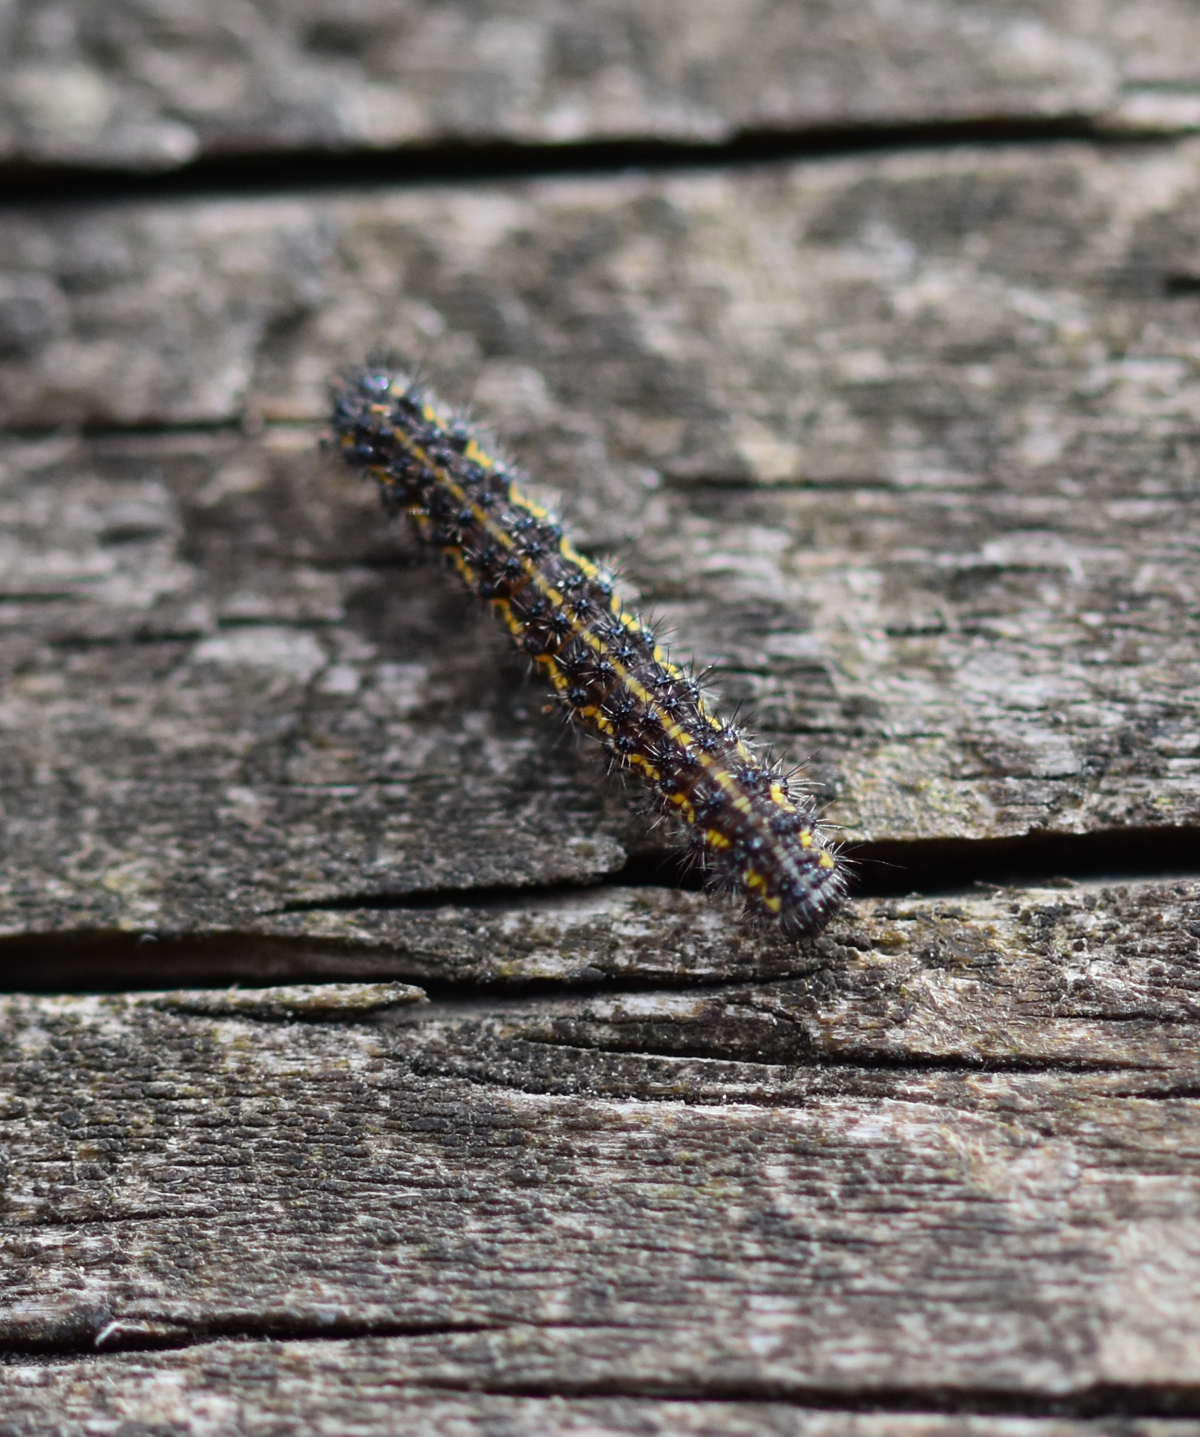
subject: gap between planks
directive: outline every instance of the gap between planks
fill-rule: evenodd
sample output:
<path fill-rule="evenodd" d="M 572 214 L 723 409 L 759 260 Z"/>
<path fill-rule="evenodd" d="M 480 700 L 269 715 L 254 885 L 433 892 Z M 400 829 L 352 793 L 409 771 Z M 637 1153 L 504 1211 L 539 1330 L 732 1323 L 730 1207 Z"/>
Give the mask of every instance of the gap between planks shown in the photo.
<path fill-rule="evenodd" d="M 640 139 L 534 144 L 516 142 L 452 143 L 353 151 L 299 150 L 203 158 L 166 174 L 74 165 L 0 165 L 4 189 L 0 209 L 141 199 L 201 197 L 246 192 L 259 196 L 363 186 L 454 185 L 533 178 L 612 174 L 634 169 L 648 172 L 702 168 L 731 170 L 768 163 L 811 160 L 867 154 L 982 146 L 1044 145 L 1073 140 L 1108 147 L 1123 145 L 1167 145 L 1192 132 L 1190 128 L 1141 130 L 1071 114 L 1045 117 L 832 125 L 780 130 L 747 130 L 722 143 Z"/>
<path fill-rule="evenodd" d="M 673 1382 L 588 1382 L 554 1384 L 476 1380 L 466 1373 L 457 1382 L 445 1374 L 413 1372 L 387 1384 L 394 1390 L 504 1398 L 602 1400 L 638 1399 L 715 1404 L 750 1402 L 776 1408 L 842 1413 L 1079 1419 L 1200 1416 L 1200 1389 L 1191 1384 L 1143 1386 L 1104 1384 L 1069 1393 L 1042 1396 L 981 1388 L 882 1388 L 861 1393 L 795 1385 L 783 1389 L 771 1382 L 692 1384 Z M 184 1368 L 199 1357 L 251 1364 L 261 1352 L 277 1360 L 288 1352 L 325 1348 L 331 1355 L 339 1349 L 352 1358 L 386 1362 L 389 1351 L 415 1339 L 514 1334 L 539 1324 L 467 1324 L 366 1325 L 339 1330 L 242 1327 L 184 1339 L 137 1342 L 132 1334 L 124 1334 L 113 1348 L 66 1343 L 52 1347 L 0 1345 L 0 1395 L 7 1385 L 6 1376 L 35 1358 L 38 1369 L 50 1372 L 74 1366 L 100 1382 L 116 1380 L 124 1370 L 144 1368 L 146 1355 L 157 1354 L 156 1371 Z M 546 1325 L 542 1332 L 587 1331 L 582 1324 Z"/>

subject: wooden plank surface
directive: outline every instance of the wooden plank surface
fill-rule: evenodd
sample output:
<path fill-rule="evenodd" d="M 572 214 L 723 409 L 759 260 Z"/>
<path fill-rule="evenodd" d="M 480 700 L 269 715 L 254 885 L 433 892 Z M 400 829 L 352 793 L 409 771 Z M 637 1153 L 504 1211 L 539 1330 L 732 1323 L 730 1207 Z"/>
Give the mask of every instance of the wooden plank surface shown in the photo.
<path fill-rule="evenodd" d="M 396 1411 L 390 1349 L 374 1343 L 365 1363 L 351 1360 L 352 1343 L 339 1344 L 337 1366 L 323 1349 L 268 1348 L 282 1375 L 277 1383 L 264 1384 L 260 1368 L 246 1373 L 239 1350 L 219 1343 L 181 1359 L 166 1358 L 158 1365 L 126 1360 L 115 1366 L 121 1385 L 98 1390 L 73 1384 L 70 1369 L 29 1369 L 22 1395 L 11 1404 L 13 1432 L 42 1431 L 51 1402 L 55 1421 L 69 1437 L 93 1431 L 105 1420 L 195 1424 L 230 1421 L 257 1432 L 286 1435 L 339 1423 L 381 1433 L 454 1433 L 481 1428 L 515 1434 L 695 1433 L 699 1437 L 769 1433 L 792 1437 L 884 1437 L 971 1437 L 999 1432 L 1011 1437 L 1073 1437 L 1104 1430 L 1100 1424 L 1014 1419 L 983 1421 L 977 1418 L 834 1413 L 743 1402 L 692 1403 L 673 1400 L 602 1398 L 573 1400 L 484 1394 L 465 1398 L 434 1391 L 413 1391 L 402 1414 Z M 1190 1437 L 1194 1423 L 1154 1419 L 1126 1421 L 1120 1429 L 1137 1437 Z M 238 1397 L 216 1397 L 214 1391 L 237 1391 Z"/>
<path fill-rule="evenodd" d="M 1186 1408 L 1197 1379 L 1196 1015 L 1181 929 L 1196 899 L 1178 887 L 1046 894 L 1032 911 L 995 898 L 959 910 L 960 948 L 888 954 L 881 929 L 857 954 L 832 955 L 802 978 L 748 987 L 406 1004 L 411 993 L 343 986 L 317 1011 L 309 989 L 248 993 L 6 999 L 0 1069 L 6 1137 L 4 1340 L 11 1349 L 100 1351 L 234 1335 L 238 1342 L 156 1361 L 97 1358 L 36 1370 L 15 1359 L 0 1371 L 0 1390 L 36 1413 L 117 1391 L 130 1418 L 152 1410 L 157 1378 L 178 1414 L 222 1371 L 216 1392 L 256 1397 L 249 1363 L 273 1374 L 261 1401 L 274 1421 L 294 1420 L 298 1393 L 370 1405 L 381 1377 L 416 1392 L 415 1422 L 436 1392 L 615 1394 L 759 1400 L 752 1423 L 795 1422 L 805 1404 L 904 1400 L 982 1408 L 1060 1403 L 1079 1412 L 1121 1400 L 1141 1413 Z M 948 918 L 911 903 L 875 917 L 900 929 Z M 1041 960 L 1004 940 L 1024 928 L 1040 935 Z M 993 952 L 962 952 L 962 934 L 991 931 Z M 459 1399 L 451 1414 L 486 1422 L 489 1405 Z M 355 1338 L 339 1356 L 328 1338 Z"/>
<path fill-rule="evenodd" d="M 964 6 L 945 0 L 824 4 L 819 0 L 662 0 L 650 6 L 615 0 L 579 6 L 556 0 L 491 0 L 479 5 L 281 0 L 185 7 L 149 0 L 112 5 L 75 0 L 52 6 L 21 0 L 6 11 L 0 107 L 0 156 L 11 161 L 167 170 L 199 157 L 494 141 L 537 143 L 640 139 L 712 143 L 744 132 L 951 121 L 1089 117 L 1122 129 L 1178 129 L 1200 124 L 1199 20 L 1186 0 L 1114 0 L 1093 4 L 1021 0 Z"/>
<path fill-rule="evenodd" d="M 728 1012 L 730 1057 L 685 1055 L 695 995 L 517 1001 L 506 1006 L 446 1001 L 365 1022 L 357 1007 L 298 1022 L 284 995 L 252 1017 L 197 1014 L 191 995 L 6 1000 L 7 1276 L 1 1321 L 12 1346 L 107 1348 L 224 1334 L 428 1333 L 425 1354 L 459 1369 L 457 1385 L 516 1391 L 653 1391 L 691 1396 L 933 1393 L 1084 1400 L 1107 1388 L 1190 1389 L 1196 1382 L 1195 1039 L 1186 1026 L 1154 1066 L 1110 1055 L 1092 1071 L 1041 1071 L 1031 1059 L 971 1071 L 952 1059 L 917 1069 L 922 1043 L 893 1042 L 888 1063 L 844 1061 L 835 1069 L 795 1063 L 798 1045 L 755 1039 L 752 991 L 711 998 L 714 1033 Z M 939 1012 L 943 1025 L 975 1030 L 979 994 Z M 1072 1025 L 1031 994 L 1025 1006 L 1043 1026 Z M 621 1008 L 635 1029 L 625 1040 L 605 1026 Z"/>
<path fill-rule="evenodd" d="M 846 839 L 897 843 L 1141 832 L 1179 856 L 1197 822 L 1197 567 L 1190 520 L 1196 479 L 1196 235 L 1200 220 L 1200 146 L 1105 154 L 1080 146 L 877 158 L 704 177 L 623 178 L 295 200 L 209 201 L 11 214 L 0 220 L 10 266 L 54 290 L 58 329 L 9 362 L 8 413 L 14 428 L 85 420 L 106 433 L 15 436 L 6 443 L 4 591 L 11 683 L 1 710 L 15 787 L 8 834 L 22 856 L 5 878 L 7 931 L 117 927 L 193 932 L 297 904 L 372 902 L 422 891 L 596 881 L 667 842 L 606 785 L 598 755 L 562 741 L 487 619 L 383 521 L 371 493 L 316 452 L 329 374 L 389 335 L 504 432 L 589 546 L 611 553 L 728 705 L 746 703 L 782 758 L 805 762 Z"/>
<path fill-rule="evenodd" d="M 130 167 L 380 146 L 648 138 L 719 143 L 740 132 L 1038 118 L 1143 132 L 1143 142 L 950 146 L 749 167 L 717 148 L 712 170 L 241 195 L 174 194 L 0 208 L 0 796 L 6 849 L 0 884 L 0 1429 L 6 1433 L 789 1433 L 839 1437 L 1184 1437 L 1200 1419 L 1200 857 L 1196 542 L 1200 143 L 1145 135 L 1196 124 L 1195 10 L 1188 5 L 621 5 L 577 7 L 18 7 L 10 24 L 1 153 L 25 161 Z M 330 375 L 377 344 L 399 349 L 500 434 L 587 546 L 617 559 L 629 585 L 784 758 L 806 762 L 828 816 L 858 848 L 862 893 L 819 939 L 791 945 L 678 880 L 669 844 L 587 749 L 562 739 L 490 623 L 317 446 Z"/>

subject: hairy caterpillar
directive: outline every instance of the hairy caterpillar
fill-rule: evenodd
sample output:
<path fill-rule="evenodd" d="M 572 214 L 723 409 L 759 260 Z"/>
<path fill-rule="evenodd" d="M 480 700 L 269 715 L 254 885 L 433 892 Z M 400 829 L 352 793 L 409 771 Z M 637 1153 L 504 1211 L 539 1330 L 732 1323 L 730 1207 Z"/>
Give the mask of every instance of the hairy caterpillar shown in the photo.
<path fill-rule="evenodd" d="M 404 374 L 371 369 L 347 381 L 337 393 L 332 425 L 347 462 L 377 479 L 388 506 L 405 509 L 424 541 L 448 557 L 468 587 L 500 614 L 518 646 L 549 681 L 574 722 L 601 740 L 616 767 L 644 781 L 661 809 L 683 821 L 693 848 L 717 877 L 745 892 L 748 907 L 775 918 L 789 938 L 817 932 L 842 905 L 846 889 L 845 867 L 821 835 L 810 797 L 790 794 L 786 778 L 757 760 L 736 728 L 709 714 L 692 673 L 669 662 L 644 624 L 624 607 L 603 571 L 576 551 L 552 516 L 522 495 L 510 467 L 484 453 L 466 422 L 442 415 L 433 399 Z"/>

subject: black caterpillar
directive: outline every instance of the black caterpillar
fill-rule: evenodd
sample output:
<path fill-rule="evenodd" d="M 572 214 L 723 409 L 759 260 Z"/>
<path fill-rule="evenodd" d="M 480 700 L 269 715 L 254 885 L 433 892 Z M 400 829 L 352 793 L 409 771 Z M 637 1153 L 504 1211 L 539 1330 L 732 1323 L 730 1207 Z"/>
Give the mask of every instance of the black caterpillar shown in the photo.
<path fill-rule="evenodd" d="M 338 391 L 332 423 L 347 462 L 378 480 L 387 506 L 406 510 L 423 539 L 450 559 L 469 588 L 499 612 L 521 650 L 547 677 L 575 723 L 601 739 L 616 768 L 643 780 L 663 810 L 683 820 L 694 849 L 719 879 L 744 891 L 750 908 L 774 917 L 789 938 L 817 932 L 846 898 L 846 868 L 818 829 L 814 805 L 807 795 L 790 795 L 786 778 L 757 761 L 736 728 L 708 714 L 692 672 L 669 663 L 649 629 L 625 609 L 605 573 L 575 550 L 554 518 L 521 494 L 511 468 L 484 453 L 467 423 L 441 415 L 433 399 L 402 373 L 368 370 L 347 381 Z"/>

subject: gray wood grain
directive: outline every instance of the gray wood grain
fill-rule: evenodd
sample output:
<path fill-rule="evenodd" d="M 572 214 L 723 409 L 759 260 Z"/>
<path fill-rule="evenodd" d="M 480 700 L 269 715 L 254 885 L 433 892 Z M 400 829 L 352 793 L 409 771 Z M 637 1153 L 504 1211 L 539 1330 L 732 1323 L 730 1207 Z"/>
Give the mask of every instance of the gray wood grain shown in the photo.
<path fill-rule="evenodd" d="M 1194 10 L 1180 0 L 1061 5 L 1034 0 L 961 6 L 945 0 L 892 4 L 727 0 L 638 6 L 624 0 L 573 6 L 558 0 L 488 0 L 487 4 L 360 3 L 351 7 L 326 0 L 224 1 L 187 10 L 155 0 L 75 1 L 50 8 L 22 0 L 4 13 L 0 156 L 25 161 L 161 169 L 201 156 L 498 140 L 544 143 L 621 137 L 716 142 L 742 131 L 961 119 L 1087 115 L 1134 129 L 1194 127 L 1200 119 L 1200 74 L 1193 60 L 1200 34 Z"/>
<path fill-rule="evenodd" d="M 6 987 L 51 990 L 95 985 L 321 980 L 312 991 L 337 994 L 341 983 L 370 978 L 386 994 L 402 979 L 449 993 L 527 989 L 540 984 L 597 992 L 592 1019 L 636 1046 L 635 1009 L 654 1030 L 653 987 L 695 985 L 690 1007 L 675 991 L 666 1001 L 671 1023 L 698 1028 L 703 1043 L 727 1045 L 724 998 L 713 998 L 712 985 L 780 980 L 770 1000 L 754 998 L 741 1017 L 750 1025 L 737 1053 L 757 1052 L 777 1026 L 788 1049 L 837 1062 L 883 1055 L 992 1064 L 1035 1049 L 1040 1061 L 1102 1067 L 1110 1062 L 1171 1063 L 1176 1024 L 1193 1020 L 1200 892 L 1196 879 L 1062 883 L 1048 887 L 991 888 L 954 898 L 860 899 L 819 938 L 798 946 L 742 918 L 732 904 L 671 888 L 606 886 L 548 896 L 436 904 L 420 909 L 335 909 L 273 914 L 154 943 L 132 933 L 127 940 L 14 934 L 1 947 Z M 607 1009 L 606 984 L 645 990 L 632 1009 Z M 257 986 L 237 1000 L 252 1006 L 269 1001 Z M 941 1016 L 948 1007 L 957 1017 L 947 1028 Z M 211 1003 L 233 1001 L 219 992 Z"/>
<path fill-rule="evenodd" d="M 898 841 L 1185 831 L 1197 824 L 1197 574 L 1193 539 L 1200 148 L 1194 142 L 1134 153 L 1077 147 L 903 156 L 698 177 L 626 178 L 297 200 L 209 201 L 8 214 L 2 221 L 9 268 L 53 289 L 52 328 L 6 374 L 12 424 L 185 425 L 175 432 L 7 440 L 3 497 L 10 850 L 22 856 L 5 877 L 7 931 L 229 927 L 262 912 L 465 888 L 587 883 L 668 842 L 608 786 L 595 753 L 562 741 L 484 615 L 382 522 L 370 492 L 315 454 L 328 374 L 377 339 L 420 353 L 451 396 L 476 399 L 594 550 L 611 553 L 728 705 L 745 703 L 780 756 L 804 763 L 846 838 Z"/>
<path fill-rule="evenodd" d="M 1107 1387 L 1191 1391 L 1197 1382 L 1196 1017 L 1180 1014 L 1156 1060 L 1120 1043 L 1131 1026 L 1127 998 L 1091 991 L 1097 1063 L 1073 1072 L 1045 1068 L 1046 1050 L 1011 1023 L 1005 1064 L 980 1067 L 897 1036 L 889 1006 L 809 989 L 815 1025 L 850 1023 L 860 1035 L 837 1066 L 813 1065 L 811 1044 L 783 1021 L 753 1031 L 786 988 L 714 991 L 700 1020 L 697 994 L 433 1004 L 366 1018 L 361 1001 L 298 1023 L 284 998 L 260 1017 L 197 1014 L 191 995 L 5 999 L 0 1079 L 7 1165 L 2 1218 L 8 1264 L 0 1314 L 6 1344 L 110 1348 L 218 1336 L 409 1335 L 390 1351 L 395 1381 L 463 1390 L 785 1398 L 898 1393 L 1084 1402 Z M 959 1050 L 976 1042 L 986 1003 L 932 965 L 941 992 L 927 1003 Z M 1071 1009 L 1014 955 L 1006 975 L 1036 1026 L 1072 1032 Z M 1141 910 L 1152 941 L 1158 913 Z M 625 1036 L 610 1026 L 623 1006 Z"/>
<path fill-rule="evenodd" d="M 12 209 L 0 213 L 0 788 L 0 1420 L 4 1433 L 775 1433 L 835 1437 L 1192 1437 L 1200 1407 L 1200 1059 L 1196 495 L 1200 143 L 938 150 L 718 172 Z M 0 154 L 34 161 L 160 167 L 203 156 L 473 140 L 726 139 L 742 130 L 1061 115 L 1159 132 L 1200 122 L 1190 6 L 626 6 L 603 6 L 273 7 L 17 6 L 8 31 Z M 498 431 L 589 547 L 619 559 L 629 584 L 785 759 L 805 762 L 830 820 L 950 894 L 860 898 L 817 940 L 791 945 L 653 867 L 669 845 L 587 750 L 563 740 L 489 622 L 316 446 L 330 373 L 376 344 L 397 347 Z M 1009 854 L 1026 879 L 969 886 Z"/>
<path fill-rule="evenodd" d="M 216 1342 L 182 1353 L 76 1359 L 49 1365 L 17 1361 L 0 1371 L 6 1425 L 13 1437 L 53 1430 L 67 1437 L 89 1437 L 109 1424 L 150 1433 L 202 1431 L 213 1436 L 291 1437 L 318 1431 L 450 1437 L 477 1432 L 515 1437 L 616 1437 L 620 1434 L 686 1434 L 690 1437 L 871 1437 L 1103 1437 L 1118 1431 L 1131 1437 L 1194 1437 L 1198 1422 L 1184 1417 L 1098 1419 L 1001 1415 L 834 1411 L 783 1402 L 722 1400 L 700 1401 L 646 1397 L 552 1397 L 483 1391 L 456 1393 L 437 1385 L 443 1374 L 407 1339 L 373 1339 L 326 1342 Z"/>

